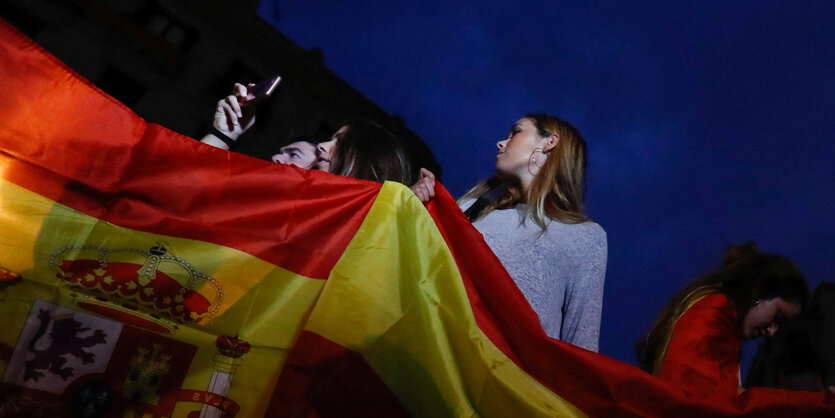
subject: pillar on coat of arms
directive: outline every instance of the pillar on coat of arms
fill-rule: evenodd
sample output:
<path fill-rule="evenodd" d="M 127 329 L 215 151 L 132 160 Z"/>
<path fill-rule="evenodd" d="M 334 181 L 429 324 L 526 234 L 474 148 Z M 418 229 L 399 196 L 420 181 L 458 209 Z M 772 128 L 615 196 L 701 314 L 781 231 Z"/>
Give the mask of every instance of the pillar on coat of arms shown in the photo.
<path fill-rule="evenodd" d="M 251 347 L 249 343 L 234 337 L 228 337 L 222 336 L 217 338 L 215 344 L 218 351 L 214 358 L 213 370 L 207 391 L 216 394 L 226 397 L 229 391 L 235 371 L 241 363 L 241 357 L 250 351 Z M 220 418 L 224 413 L 221 409 L 208 405 L 204 405 L 200 414 L 200 418 Z"/>

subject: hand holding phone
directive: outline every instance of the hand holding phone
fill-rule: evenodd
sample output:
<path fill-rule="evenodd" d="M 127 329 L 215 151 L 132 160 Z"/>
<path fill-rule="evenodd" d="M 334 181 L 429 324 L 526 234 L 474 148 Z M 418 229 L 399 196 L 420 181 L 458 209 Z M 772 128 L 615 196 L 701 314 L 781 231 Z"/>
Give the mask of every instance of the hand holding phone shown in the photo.
<path fill-rule="evenodd" d="M 246 89 L 246 95 L 242 97 L 241 104 L 244 105 L 248 105 L 264 99 L 270 96 L 275 90 L 281 80 L 281 76 L 277 75 L 273 77 L 249 86 Z"/>

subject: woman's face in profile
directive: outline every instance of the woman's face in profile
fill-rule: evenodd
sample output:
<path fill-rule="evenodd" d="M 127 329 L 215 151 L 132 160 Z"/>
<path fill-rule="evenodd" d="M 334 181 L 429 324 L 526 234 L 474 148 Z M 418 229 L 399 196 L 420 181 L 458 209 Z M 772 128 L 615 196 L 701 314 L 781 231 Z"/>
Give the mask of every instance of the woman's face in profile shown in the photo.
<path fill-rule="evenodd" d="M 763 337 L 771 337 L 777 330 L 782 323 L 799 315 L 801 310 L 800 304 L 796 302 L 790 302 L 778 297 L 765 300 L 758 300 L 745 316 L 742 323 L 742 335 L 743 339 L 751 339 Z"/>
<path fill-rule="evenodd" d="M 319 152 L 319 155 L 314 168 L 323 171 L 330 172 L 330 166 L 333 153 L 338 141 L 348 132 L 348 126 L 344 125 L 335 133 L 329 141 L 319 143 L 317 147 Z"/>
<path fill-rule="evenodd" d="M 541 148 L 543 139 L 539 137 L 537 129 L 531 120 L 527 118 L 523 118 L 516 123 L 510 130 L 506 139 L 502 140 L 497 143 L 498 152 L 496 158 L 496 171 L 501 174 L 508 175 L 521 179 L 525 176 L 531 176 L 529 169 L 530 159 L 536 148 Z"/>

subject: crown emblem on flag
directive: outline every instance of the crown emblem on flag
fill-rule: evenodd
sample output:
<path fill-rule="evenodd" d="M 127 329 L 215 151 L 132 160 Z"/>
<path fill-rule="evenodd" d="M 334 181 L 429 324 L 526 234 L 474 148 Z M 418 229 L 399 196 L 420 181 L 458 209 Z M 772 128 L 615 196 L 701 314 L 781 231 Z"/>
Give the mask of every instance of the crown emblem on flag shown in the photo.
<path fill-rule="evenodd" d="M 20 276 L 16 273 L 9 270 L 0 265 L 0 283 L 9 282 L 19 279 Z"/>
<path fill-rule="evenodd" d="M 4 290 L 9 287 L 18 283 L 22 280 L 19 274 L 9 270 L 0 265 L 0 301 L 5 300 L 5 295 Z"/>
<path fill-rule="evenodd" d="M 241 340 L 236 337 L 220 336 L 216 339 L 215 344 L 220 354 L 232 358 L 240 358 L 251 350 L 251 346 L 249 342 Z"/>
<path fill-rule="evenodd" d="M 88 295 L 80 305 L 88 310 L 148 329 L 158 329 L 158 326 L 147 326 L 149 321 L 157 324 L 166 322 L 163 318 L 180 323 L 195 322 L 199 323 L 212 317 L 218 312 L 223 296 L 223 291 L 217 280 L 199 271 L 188 261 L 170 254 L 167 243 L 161 242 L 147 249 L 133 248 L 110 248 L 92 245 L 69 245 L 53 252 L 49 261 L 50 266 L 57 269 L 56 276 L 74 288 Z"/>

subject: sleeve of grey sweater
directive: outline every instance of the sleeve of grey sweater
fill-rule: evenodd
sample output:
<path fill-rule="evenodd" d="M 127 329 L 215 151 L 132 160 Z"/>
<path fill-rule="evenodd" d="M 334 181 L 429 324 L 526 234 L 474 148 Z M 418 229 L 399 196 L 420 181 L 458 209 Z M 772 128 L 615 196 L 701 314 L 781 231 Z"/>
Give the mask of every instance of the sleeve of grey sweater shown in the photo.
<path fill-rule="evenodd" d="M 607 259 L 607 239 L 605 231 L 598 224 L 592 224 L 595 230 L 591 234 L 585 235 L 584 242 L 576 247 L 576 262 L 572 278 L 566 285 L 563 307 L 563 321 L 560 333 L 560 340 L 597 352 L 598 348 L 602 311 L 603 290 Z"/>

